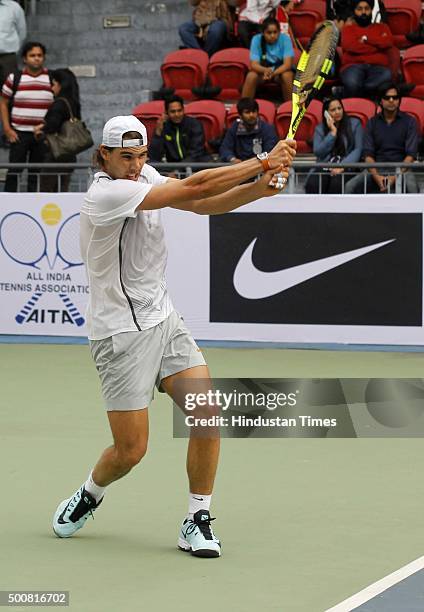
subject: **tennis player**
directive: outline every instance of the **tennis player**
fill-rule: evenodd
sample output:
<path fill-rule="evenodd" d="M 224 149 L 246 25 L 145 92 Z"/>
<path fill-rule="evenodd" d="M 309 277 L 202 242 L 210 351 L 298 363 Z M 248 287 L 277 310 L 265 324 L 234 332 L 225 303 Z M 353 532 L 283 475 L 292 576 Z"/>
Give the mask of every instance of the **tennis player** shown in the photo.
<path fill-rule="evenodd" d="M 101 380 L 102 390 L 113 438 L 113 445 L 106 449 L 82 486 L 69 498 L 60 503 L 54 515 L 53 530 L 58 537 L 65 538 L 73 535 L 101 503 L 107 486 L 125 475 L 145 456 L 148 439 L 148 407 L 152 400 L 155 385 L 176 399 L 175 383 L 196 379 L 209 379 L 209 372 L 203 356 L 179 314 L 174 310 L 165 282 L 166 250 L 159 209 L 170 207 L 201 214 L 222 214 L 259 198 L 272 195 L 284 187 L 295 152 L 295 141 L 279 141 L 272 151 L 233 166 L 204 170 L 182 180 L 166 178 L 147 164 L 147 133 L 144 125 L 133 116 L 116 116 L 104 125 L 102 144 L 96 154 L 101 171 L 97 173 L 85 197 L 80 217 L 80 241 L 90 289 L 87 323 L 91 351 Z M 182 524 L 178 541 L 179 548 L 200 557 L 219 557 L 221 546 L 211 527 L 210 507 L 219 451 L 219 438 L 191 437 L 188 445 L 187 466 L 189 489 L 188 513 Z M 255 183 L 240 184 L 261 173 L 261 178 Z"/>

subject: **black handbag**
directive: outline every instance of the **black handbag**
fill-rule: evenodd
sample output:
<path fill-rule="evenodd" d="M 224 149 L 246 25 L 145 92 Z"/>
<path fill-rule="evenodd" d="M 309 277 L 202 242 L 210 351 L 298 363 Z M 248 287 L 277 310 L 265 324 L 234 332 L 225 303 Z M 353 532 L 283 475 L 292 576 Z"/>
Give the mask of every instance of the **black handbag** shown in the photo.
<path fill-rule="evenodd" d="M 66 98 L 56 98 L 62 100 L 66 103 L 71 118 L 63 123 L 58 133 L 45 135 L 53 157 L 57 161 L 66 161 L 70 156 L 74 156 L 92 147 L 94 143 L 91 133 L 83 121 L 74 116 L 70 103 Z"/>

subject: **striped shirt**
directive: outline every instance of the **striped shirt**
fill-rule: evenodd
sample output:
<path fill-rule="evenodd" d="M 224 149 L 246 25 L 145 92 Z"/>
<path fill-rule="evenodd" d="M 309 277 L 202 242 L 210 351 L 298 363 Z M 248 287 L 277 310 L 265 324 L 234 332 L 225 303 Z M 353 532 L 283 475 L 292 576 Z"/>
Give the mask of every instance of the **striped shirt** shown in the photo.
<path fill-rule="evenodd" d="M 23 131 L 32 132 L 35 126 L 41 123 L 53 101 L 53 97 L 49 75 L 47 69 L 43 69 L 39 75 L 33 76 L 24 68 L 13 102 L 11 117 L 11 124 L 13 129 Z M 2 89 L 2 96 L 7 99 L 11 98 L 13 94 L 14 73 L 7 77 Z"/>

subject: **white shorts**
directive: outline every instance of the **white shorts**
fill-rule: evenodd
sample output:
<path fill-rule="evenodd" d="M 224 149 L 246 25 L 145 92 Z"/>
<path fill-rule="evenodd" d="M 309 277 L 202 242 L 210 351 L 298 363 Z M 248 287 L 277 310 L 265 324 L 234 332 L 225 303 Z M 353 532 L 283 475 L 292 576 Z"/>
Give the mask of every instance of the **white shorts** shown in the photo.
<path fill-rule="evenodd" d="M 166 377 L 196 366 L 206 365 L 203 355 L 185 325 L 182 317 L 174 310 L 163 322 L 147 330 L 120 333 L 105 339 L 90 341 L 90 349 L 100 377 L 105 406 L 108 411 L 120 411 L 137 410 L 147 407 L 153 399 L 155 384 L 160 391 L 160 382 Z"/>

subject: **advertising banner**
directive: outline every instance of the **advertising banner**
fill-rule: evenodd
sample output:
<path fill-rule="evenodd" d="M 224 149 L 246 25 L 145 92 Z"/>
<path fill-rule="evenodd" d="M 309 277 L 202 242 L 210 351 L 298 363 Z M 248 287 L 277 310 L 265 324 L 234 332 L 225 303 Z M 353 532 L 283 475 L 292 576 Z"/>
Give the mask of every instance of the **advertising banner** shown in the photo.
<path fill-rule="evenodd" d="M 283 194 L 255 202 L 226 215 L 202 216 L 168 208 L 162 211 L 169 254 L 167 273 L 169 291 L 175 307 L 180 311 L 196 339 L 301 343 L 331 343 L 417 345 L 424 344 L 423 313 L 423 196 L 308 196 Z M 2 194 L 0 218 L 0 333 L 57 336 L 86 336 L 85 312 L 89 291 L 79 248 L 79 215 L 83 194 Z"/>

